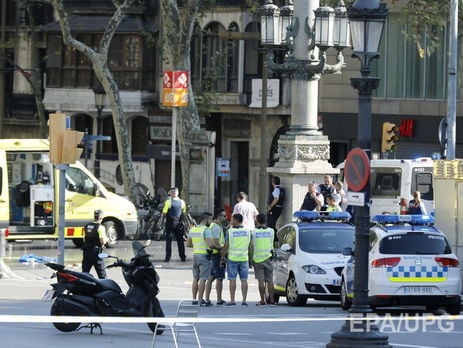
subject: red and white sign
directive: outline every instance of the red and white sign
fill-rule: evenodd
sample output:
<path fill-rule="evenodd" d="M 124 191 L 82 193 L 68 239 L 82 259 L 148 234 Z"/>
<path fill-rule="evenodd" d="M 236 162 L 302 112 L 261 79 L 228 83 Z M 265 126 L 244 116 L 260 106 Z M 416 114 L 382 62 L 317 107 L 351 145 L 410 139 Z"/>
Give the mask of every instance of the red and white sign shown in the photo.
<path fill-rule="evenodd" d="M 169 106 L 180 107 L 188 105 L 188 71 L 164 71 L 163 78 L 163 83 L 162 104 L 165 106 Z"/>

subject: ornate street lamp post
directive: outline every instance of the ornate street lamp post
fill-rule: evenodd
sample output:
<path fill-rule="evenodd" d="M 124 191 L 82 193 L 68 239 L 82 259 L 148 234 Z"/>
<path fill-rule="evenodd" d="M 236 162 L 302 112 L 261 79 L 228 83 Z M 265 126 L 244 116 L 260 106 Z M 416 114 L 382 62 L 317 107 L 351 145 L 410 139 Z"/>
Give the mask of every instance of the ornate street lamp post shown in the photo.
<path fill-rule="evenodd" d="M 97 130 L 96 135 L 102 135 L 102 110 L 104 109 L 106 102 L 106 94 L 104 88 L 99 83 L 98 86 L 93 89 L 94 93 L 95 101 L 95 107 L 97 111 Z M 97 149 L 95 153 L 94 166 L 94 173 L 97 178 L 100 178 L 100 162 L 96 155 L 101 155 L 102 149 L 102 142 L 97 139 Z"/>
<path fill-rule="evenodd" d="M 328 137 L 322 134 L 318 129 L 318 82 L 322 74 L 340 72 L 345 62 L 341 51 L 349 45 L 349 27 L 344 2 L 340 0 L 338 7 L 334 9 L 326 6 L 319 7 L 319 0 L 302 0 L 296 1 L 288 0 L 285 5 L 277 11 L 266 11 L 270 7 L 276 7 L 271 0 L 267 0 L 261 12 L 261 43 L 267 47 L 269 52 L 267 62 L 269 69 L 275 72 L 283 74 L 291 79 L 291 119 L 290 130 L 278 139 L 278 162 L 266 171 L 279 175 L 283 185 L 287 190 L 287 198 L 283 212 L 282 221 L 291 220 L 291 213 L 299 207 L 309 180 L 321 180 L 324 175 L 338 173 L 337 169 L 333 168 L 328 161 L 330 153 Z M 284 61 L 280 64 L 274 62 L 274 55 L 272 51 L 278 49 L 286 52 Z M 333 47 L 337 52 L 335 64 L 327 64 L 327 51 Z"/>
<path fill-rule="evenodd" d="M 359 59 L 361 63 L 361 78 L 351 78 L 351 85 L 358 90 L 359 97 L 358 108 L 358 146 L 366 152 L 371 159 L 371 101 L 372 93 L 379 85 L 379 78 L 369 76 L 371 69 L 370 64 L 372 60 L 379 57 L 379 45 L 384 25 L 388 11 L 384 3 L 379 3 L 379 0 L 356 0 L 349 12 L 350 24 L 353 48 L 353 56 Z M 355 207 L 355 222 L 356 226 L 355 239 L 355 263 L 353 304 L 350 310 L 351 320 L 347 320 L 340 331 L 334 333 L 331 337 L 331 342 L 327 344 L 327 348 L 344 347 L 390 347 L 387 335 L 380 333 L 378 329 L 373 323 L 368 321 L 367 315 L 372 312 L 368 302 L 369 241 L 370 209 L 368 204 Z M 368 181 L 365 194 L 368 198 L 370 194 L 370 186 Z"/>

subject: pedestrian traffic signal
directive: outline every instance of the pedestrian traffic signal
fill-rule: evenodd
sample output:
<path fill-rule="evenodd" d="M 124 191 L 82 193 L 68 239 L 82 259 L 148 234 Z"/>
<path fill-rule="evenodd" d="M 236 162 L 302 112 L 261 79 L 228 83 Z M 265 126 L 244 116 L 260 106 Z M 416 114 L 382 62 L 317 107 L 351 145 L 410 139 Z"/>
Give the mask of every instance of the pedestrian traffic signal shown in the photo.
<path fill-rule="evenodd" d="M 63 146 L 64 133 L 66 126 L 66 114 L 57 112 L 49 115 L 49 131 L 50 153 L 50 161 L 55 164 L 61 163 L 61 161 Z"/>
<path fill-rule="evenodd" d="M 381 151 L 382 153 L 386 152 L 393 151 L 395 150 L 396 146 L 395 142 L 398 141 L 399 137 L 398 136 L 399 128 L 396 124 L 389 122 L 384 122 L 382 126 L 382 136 Z"/>
<path fill-rule="evenodd" d="M 66 124 L 67 122 L 65 114 L 57 112 L 49 115 L 49 131 L 50 153 L 50 161 L 54 164 L 74 164 L 80 157 L 83 150 L 81 143 L 84 133 L 69 129 L 66 129 Z"/>
<path fill-rule="evenodd" d="M 66 129 L 64 133 L 64 138 L 62 154 L 61 163 L 66 164 L 74 164 L 80 157 L 83 151 L 82 139 L 84 135 L 84 132 L 80 132 L 70 129 Z"/>

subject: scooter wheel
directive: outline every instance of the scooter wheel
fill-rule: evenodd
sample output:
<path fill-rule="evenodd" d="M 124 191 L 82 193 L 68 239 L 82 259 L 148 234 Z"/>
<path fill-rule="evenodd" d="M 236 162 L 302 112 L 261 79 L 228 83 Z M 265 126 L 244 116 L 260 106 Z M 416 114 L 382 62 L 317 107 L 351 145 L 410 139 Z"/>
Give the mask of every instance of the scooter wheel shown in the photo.
<path fill-rule="evenodd" d="M 71 332 L 76 330 L 80 325 L 80 323 L 76 323 L 54 322 L 53 325 L 57 330 L 64 332 Z M 52 306 L 50 311 L 50 315 L 54 316 L 67 315 L 71 315 L 73 314 L 63 312 L 57 303 L 55 301 Z"/>
<path fill-rule="evenodd" d="M 152 304 L 151 313 L 152 311 L 152 317 L 165 317 L 159 301 L 157 298 L 154 298 Z M 158 325 L 156 332 L 156 335 L 161 335 L 164 331 L 164 325 Z M 154 333 L 157 323 L 152 322 L 154 323 L 147 323 L 147 324 L 151 331 L 152 332 Z"/>

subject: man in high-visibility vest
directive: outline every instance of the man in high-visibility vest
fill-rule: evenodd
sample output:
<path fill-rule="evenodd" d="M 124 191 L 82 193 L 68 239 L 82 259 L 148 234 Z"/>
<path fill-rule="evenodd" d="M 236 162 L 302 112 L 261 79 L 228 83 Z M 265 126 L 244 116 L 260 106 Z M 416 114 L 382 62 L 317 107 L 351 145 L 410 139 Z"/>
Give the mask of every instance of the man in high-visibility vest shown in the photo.
<path fill-rule="evenodd" d="M 252 266 L 254 269 L 255 277 L 258 281 L 258 286 L 260 298 L 260 302 L 257 303 L 258 306 L 266 304 L 265 293 L 266 286 L 269 297 L 268 305 L 275 306 L 273 291 L 273 264 L 271 260 L 274 252 L 274 229 L 266 226 L 267 218 L 266 214 L 258 214 L 256 218 L 256 228 L 252 231 L 251 235 L 250 254 L 252 258 Z"/>
<path fill-rule="evenodd" d="M 212 221 L 212 214 L 206 212 L 201 215 L 199 224 L 191 228 L 186 244 L 189 247 L 193 247 L 193 267 L 192 269 L 193 273 L 192 292 L 194 304 L 198 301 L 200 306 L 212 306 L 211 301 L 205 301 L 203 297 L 206 285 L 206 281 L 209 281 L 211 270 L 211 258 L 212 248 L 220 248 L 220 246 L 215 244 L 212 237 L 212 233 L 209 227 Z"/>
<path fill-rule="evenodd" d="M 236 286 L 236 279 L 239 274 L 241 283 L 242 299 L 242 306 L 247 307 L 248 306 L 246 301 L 248 288 L 249 258 L 249 246 L 251 238 L 251 230 L 247 229 L 243 227 L 243 216 L 240 214 L 234 214 L 232 217 L 232 228 L 229 229 L 225 239 L 225 243 L 222 255 L 227 257 L 227 274 L 229 282 L 230 300 L 225 306 L 230 307 L 236 306 L 235 298 Z"/>
<path fill-rule="evenodd" d="M 206 302 L 209 301 L 213 282 L 216 281 L 217 306 L 221 306 L 225 305 L 225 301 L 222 299 L 223 281 L 225 277 L 225 271 L 226 265 L 224 260 L 222 260 L 221 249 L 213 249 L 211 264 L 211 270 L 210 281 L 206 283 L 206 287 L 205 294 Z M 212 236 L 215 243 L 223 248 L 224 244 L 224 227 L 227 228 L 228 222 L 226 219 L 226 214 L 225 210 L 220 208 L 215 210 L 214 215 L 214 219 L 210 226 L 212 232 Z"/>

